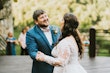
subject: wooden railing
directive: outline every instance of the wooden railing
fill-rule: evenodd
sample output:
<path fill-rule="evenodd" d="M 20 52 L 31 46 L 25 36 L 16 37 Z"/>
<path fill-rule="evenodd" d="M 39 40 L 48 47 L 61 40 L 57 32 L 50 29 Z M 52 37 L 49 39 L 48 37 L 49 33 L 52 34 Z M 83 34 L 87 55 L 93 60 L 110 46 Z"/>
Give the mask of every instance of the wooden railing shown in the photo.
<path fill-rule="evenodd" d="M 97 56 L 110 56 L 110 42 L 109 44 L 110 40 L 110 37 L 109 39 L 110 35 L 110 29 L 107 30 L 103 29 L 99 29 L 91 28 L 89 29 L 80 29 L 81 33 L 86 33 L 86 37 L 87 36 L 90 43 L 88 47 L 88 54 L 90 58 L 95 58 Z"/>

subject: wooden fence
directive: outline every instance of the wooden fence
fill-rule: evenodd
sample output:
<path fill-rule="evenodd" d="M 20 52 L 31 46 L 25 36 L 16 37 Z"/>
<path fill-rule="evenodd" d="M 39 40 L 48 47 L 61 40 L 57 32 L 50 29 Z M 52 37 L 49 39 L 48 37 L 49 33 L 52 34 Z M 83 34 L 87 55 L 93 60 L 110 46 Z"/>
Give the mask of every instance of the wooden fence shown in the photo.
<path fill-rule="evenodd" d="M 102 52 L 104 53 L 102 54 L 107 54 L 107 53 L 108 51 L 108 53 L 110 56 L 110 30 L 99 29 L 91 28 L 89 29 L 81 29 L 83 30 L 82 33 L 88 33 L 88 35 L 86 35 L 90 38 L 89 39 L 90 44 L 88 48 L 89 49 L 88 53 L 90 58 L 96 58 L 94 57 L 98 55 Z M 107 52 L 106 52 L 103 51 L 106 50 L 107 51 Z M 84 30 L 85 30 L 85 31 L 84 32 Z"/>

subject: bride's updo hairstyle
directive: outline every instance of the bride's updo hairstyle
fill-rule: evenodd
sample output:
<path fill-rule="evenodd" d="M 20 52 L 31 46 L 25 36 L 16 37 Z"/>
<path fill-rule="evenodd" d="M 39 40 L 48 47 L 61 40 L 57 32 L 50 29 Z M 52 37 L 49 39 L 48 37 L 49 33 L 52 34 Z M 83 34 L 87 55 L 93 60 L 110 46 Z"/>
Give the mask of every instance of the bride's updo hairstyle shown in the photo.
<path fill-rule="evenodd" d="M 75 15 L 71 13 L 66 13 L 63 18 L 64 20 L 64 25 L 62 29 L 62 36 L 60 40 L 68 36 L 72 35 L 75 39 L 77 43 L 79 50 L 79 56 L 82 57 L 83 50 L 82 43 L 81 39 L 80 39 L 78 30 L 77 29 L 79 25 L 79 23 Z"/>

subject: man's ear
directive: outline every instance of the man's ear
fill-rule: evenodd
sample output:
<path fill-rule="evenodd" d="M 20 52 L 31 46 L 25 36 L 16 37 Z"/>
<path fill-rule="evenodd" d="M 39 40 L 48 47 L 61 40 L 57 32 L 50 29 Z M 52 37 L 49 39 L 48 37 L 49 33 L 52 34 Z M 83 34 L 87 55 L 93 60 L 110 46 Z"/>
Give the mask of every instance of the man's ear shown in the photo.
<path fill-rule="evenodd" d="M 36 20 L 33 21 L 37 24 L 38 24 L 38 21 Z"/>

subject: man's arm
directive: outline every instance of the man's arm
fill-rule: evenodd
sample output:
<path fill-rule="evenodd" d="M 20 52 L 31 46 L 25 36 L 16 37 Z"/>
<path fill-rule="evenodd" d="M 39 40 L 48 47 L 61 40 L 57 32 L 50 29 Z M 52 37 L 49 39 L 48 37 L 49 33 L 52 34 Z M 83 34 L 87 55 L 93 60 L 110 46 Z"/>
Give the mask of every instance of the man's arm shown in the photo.
<path fill-rule="evenodd" d="M 28 52 L 30 56 L 33 60 L 36 60 L 36 56 L 38 51 L 38 46 L 34 38 L 31 33 L 27 32 L 26 35 L 26 43 L 28 51 Z"/>

